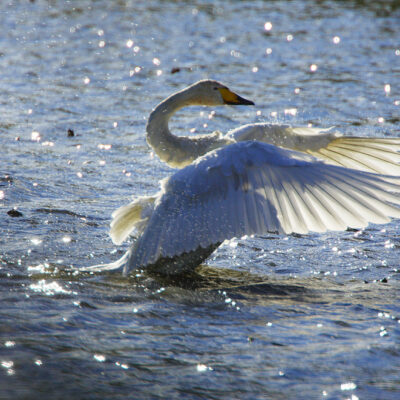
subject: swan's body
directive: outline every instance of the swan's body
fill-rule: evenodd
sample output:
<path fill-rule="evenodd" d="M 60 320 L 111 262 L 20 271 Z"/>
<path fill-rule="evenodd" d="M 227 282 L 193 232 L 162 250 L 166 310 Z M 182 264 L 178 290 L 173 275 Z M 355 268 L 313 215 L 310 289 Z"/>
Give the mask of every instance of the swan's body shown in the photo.
<path fill-rule="evenodd" d="M 171 96 L 158 105 L 150 115 L 147 127 L 147 141 L 161 159 L 175 167 L 185 167 L 162 182 L 161 190 L 156 196 L 140 198 L 114 212 L 110 235 L 115 243 L 120 244 L 134 230 L 139 237 L 125 255 L 115 263 L 91 267 L 86 270 L 115 270 L 123 267 L 124 273 L 143 267 L 162 274 L 173 274 L 192 269 L 201 263 L 226 239 L 269 232 L 286 233 L 302 233 L 365 227 L 369 223 L 386 223 L 393 217 L 400 218 L 400 175 L 400 143 L 400 139 L 344 137 L 337 133 L 314 129 L 262 124 L 245 125 L 224 135 L 216 133 L 195 138 L 174 136 L 169 130 L 168 121 L 176 110 L 189 105 L 254 104 L 236 95 L 216 81 L 201 81 Z M 321 161 L 305 153 L 314 155 L 326 161 Z M 386 173 L 379 175 L 369 171 Z"/>

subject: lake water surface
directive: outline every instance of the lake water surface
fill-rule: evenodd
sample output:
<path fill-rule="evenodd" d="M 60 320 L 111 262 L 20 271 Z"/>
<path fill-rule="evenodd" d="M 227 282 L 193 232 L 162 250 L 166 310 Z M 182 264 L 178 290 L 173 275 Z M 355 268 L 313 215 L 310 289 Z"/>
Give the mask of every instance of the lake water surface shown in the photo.
<path fill-rule="evenodd" d="M 82 267 L 118 259 L 129 244 L 116 248 L 108 236 L 111 211 L 129 201 L 131 196 L 155 193 L 161 180 L 175 171 L 154 157 L 145 140 L 145 124 L 151 108 L 168 95 L 202 78 L 216 78 L 243 96 L 255 101 L 256 107 L 191 108 L 181 111 L 170 124 L 176 134 L 205 133 L 215 130 L 225 131 L 245 123 L 264 121 L 335 128 L 347 134 L 366 136 L 400 136 L 400 3 L 396 1 L 107 1 L 5 0 L 0 4 L 0 147 L 0 399 L 400 399 L 400 220 L 381 226 L 373 225 L 362 231 L 286 236 L 270 235 L 225 243 L 192 278 L 166 281 L 141 274 L 128 276 L 68 272 L 69 266 Z"/>

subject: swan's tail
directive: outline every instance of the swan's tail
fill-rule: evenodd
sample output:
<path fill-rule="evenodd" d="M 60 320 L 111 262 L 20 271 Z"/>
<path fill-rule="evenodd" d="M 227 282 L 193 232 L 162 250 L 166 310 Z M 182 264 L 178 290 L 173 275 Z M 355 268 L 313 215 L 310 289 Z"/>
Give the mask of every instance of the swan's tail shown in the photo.
<path fill-rule="evenodd" d="M 136 229 L 138 233 L 142 232 L 147 223 L 149 217 L 153 211 L 154 207 L 154 203 L 157 197 L 158 196 L 147 196 L 138 198 L 129 204 L 121 207 L 114 211 L 112 215 L 113 219 L 111 225 L 110 236 L 115 244 L 120 244 L 128 237 L 130 233 Z"/>
<path fill-rule="evenodd" d="M 81 272 L 99 272 L 110 271 L 117 272 L 122 271 L 125 265 L 128 261 L 132 251 L 132 249 L 129 249 L 121 258 L 114 262 L 107 264 L 100 264 L 88 267 L 81 268 L 77 269 Z"/>

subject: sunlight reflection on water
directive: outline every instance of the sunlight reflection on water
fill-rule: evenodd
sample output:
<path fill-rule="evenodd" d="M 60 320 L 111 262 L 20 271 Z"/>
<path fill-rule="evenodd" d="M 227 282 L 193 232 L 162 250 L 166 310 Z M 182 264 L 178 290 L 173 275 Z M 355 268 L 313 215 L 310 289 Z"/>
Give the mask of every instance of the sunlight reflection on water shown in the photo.
<path fill-rule="evenodd" d="M 215 130 L 226 131 L 244 123 L 265 121 L 334 128 L 347 134 L 363 136 L 399 136 L 399 9 L 394 2 L 305 2 L 163 2 L 107 1 L 55 2 L 9 2 L 0 5 L 0 17 L 4 33 L 0 45 L 2 119 L 0 125 L 2 173 L 0 177 L 0 204 L 3 209 L 0 262 L 1 313 L 0 336 L 0 398 L 90 398 L 94 399 L 115 398 L 193 399 L 382 398 L 396 400 L 400 395 L 398 383 L 400 322 L 399 293 L 399 221 L 354 232 L 282 236 L 271 235 L 227 241 L 195 275 L 183 280 L 157 280 L 141 272 L 129 277 L 73 273 L 69 266 L 84 267 L 99 262 L 109 262 L 123 255 L 107 237 L 111 212 L 135 196 L 157 192 L 160 180 L 173 172 L 153 155 L 146 143 L 144 134 L 147 117 L 152 108 L 170 93 L 206 76 L 220 80 L 257 103 L 255 109 L 226 108 L 182 110 L 170 123 L 177 134 L 200 134 Z"/>

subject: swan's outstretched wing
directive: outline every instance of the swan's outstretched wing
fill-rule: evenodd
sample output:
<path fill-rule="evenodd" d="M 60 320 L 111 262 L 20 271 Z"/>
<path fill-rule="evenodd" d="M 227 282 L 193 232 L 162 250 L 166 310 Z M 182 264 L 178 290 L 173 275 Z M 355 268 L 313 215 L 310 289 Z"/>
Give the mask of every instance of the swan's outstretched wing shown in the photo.
<path fill-rule="evenodd" d="M 400 176 L 400 138 L 381 138 L 344 136 L 339 133 L 324 129 L 303 127 L 291 127 L 287 125 L 257 123 L 242 126 L 229 132 L 226 136 L 238 142 L 242 141 L 255 140 L 294 150 L 311 154 L 332 164 L 365 171 Z"/>
<path fill-rule="evenodd" d="M 342 230 L 348 227 L 359 228 L 365 227 L 369 223 L 387 223 L 391 217 L 400 217 L 400 177 L 388 177 L 344 168 L 323 163 L 310 156 L 258 142 L 240 142 L 212 152 L 176 173 L 162 185 L 164 193 L 156 203 L 154 211 L 142 236 L 138 239 L 135 250 L 125 271 L 155 263 L 160 257 L 171 257 L 235 237 L 270 232 L 289 233 L 293 232 L 304 233 L 311 231 Z"/>
<path fill-rule="evenodd" d="M 347 137 L 343 136 L 332 140 L 326 147 L 322 147 L 316 150 L 308 150 L 307 152 L 330 163 L 360 170 L 390 175 L 400 176 L 400 138 L 385 138 Z"/>

